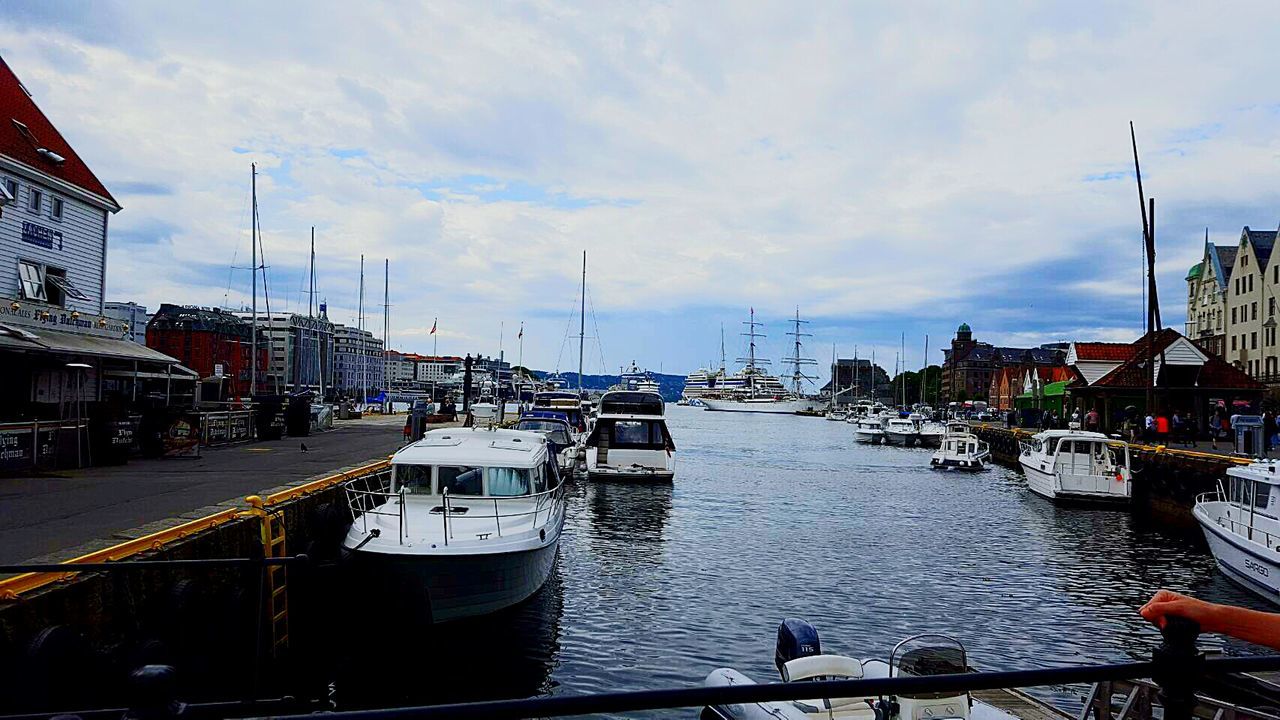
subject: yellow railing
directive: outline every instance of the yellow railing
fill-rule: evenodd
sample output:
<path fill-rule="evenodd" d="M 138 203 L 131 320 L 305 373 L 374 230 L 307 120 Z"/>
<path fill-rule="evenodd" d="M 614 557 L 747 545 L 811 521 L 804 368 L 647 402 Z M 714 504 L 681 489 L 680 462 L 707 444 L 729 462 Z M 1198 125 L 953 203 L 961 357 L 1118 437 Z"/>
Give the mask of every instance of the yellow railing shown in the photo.
<path fill-rule="evenodd" d="M 119 561 L 141 553 L 160 549 L 166 545 L 242 517 L 261 515 L 261 508 L 250 503 L 251 507 L 246 509 L 231 508 L 138 538 L 74 558 L 63 563 L 67 565 L 98 563 Z M 391 462 L 387 459 L 373 462 L 349 471 L 341 472 L 267 496 L 265 502 L 257 500 L 262 507 L 269 507 L 332 487 L 362 475 L 378 472 L 389 467 Z M 16 600 L 19 595 L 74 576 L 74 572 L 42 572 L 22 574 L 0 580 L 0 601 Z"/>

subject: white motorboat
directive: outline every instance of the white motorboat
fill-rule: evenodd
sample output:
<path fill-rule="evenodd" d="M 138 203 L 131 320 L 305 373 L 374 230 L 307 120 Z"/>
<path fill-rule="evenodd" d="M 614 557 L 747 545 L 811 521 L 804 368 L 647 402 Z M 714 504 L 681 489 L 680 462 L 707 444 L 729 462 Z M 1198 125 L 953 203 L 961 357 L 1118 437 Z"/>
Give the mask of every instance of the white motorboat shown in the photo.
<path fill-rule="evenodd" d="M 663 400 L 656 393 L 632 391 L 609 391 L 600 399 L 600 413 L 583 443 L 585 468 L 588 479 L 651 482 L 671 482 L 674 477 L 674 458 L 675 446 L 665 422 Z"/>
<path fill-rule="evenodd" d="M 353 522 L 343 542 L 357 568 L 376 587 L 386 587 L 397 595 L 386 600 L 411 614 L 406 618 L 437 623 L 491 613 L 525 600 L 543 585 L 554 564 L 565 515 L 563 484 L 544 436 L 534 432 L 471 428 L 436 429 L 394 454 L 389 487 L 346 487 Z"/>
<path fill-rule="evenodd" d="M 497 421 L 499 414 L 499 406 L 491 402 L 474 402 L 469 407 L 469 411 L 474 421 L 475 425 L 479 426 L 492 424 Z"/>
<path fill-rule="evenodd" d="M 860 660 L 847 656 L 823 653 L 817 630 L 804 620 L 786 619 L 779 628 L 775 652 L 775 663 L 784 683 L 824 680 L 848 680 L 964 673 L 969 671 L 966 651 L 959 641 L 944 635 L 918 635 L 904 640 L 894 647 L 887 660 Z M 918 693 L 884 697 L 878 696 L 809 699 L 708 706 L 701 716 L 731 720 L 828 720 L 843 719 L 876 720 L 1012 720 L 1014 716 L 973 698 L 967 693 Z M 752 685 L 756 681 L 733 668 L 721 668 L 711 672 L 704 681 L 704 687 Z"/>
<path fill-rule="evenodd" d="M 938 469 L 955 469 L 971 471 L 984 470 L 990 458 L 989 445 L 970 432 L 964 423 L 950 423 L 938 449 L 931 458 L 931 467 Z"/>
<path fill-rule="evenodd" d="M 1249 465 L 1227 469 L 1226 489 L 1220 481 L 1218 490 L 1198 496 L 1192 514 L 1199 523 L 1218 566 L 1227 577 L 1272 603 L 1280 604 L 1280 493 L 1276 489 L 1280 484 L 1275 460 L 1258 460 Z"/>
<path fill-rule="evenodd" d="M 884 421 L 881 417 L 873 416 L 860 418 L 856 421 L 854 432 L 855 440 L 859 442 L 871 444 L 881 444 L 884 440 L 885 434 Z"/>
<path fill-rule="evenodd" d="M 825 418 L 830 421 L 845 421 L 848 417 L 848 410 L 832 407 L 826 411 Z"/>
<path fill-rule="evenodd" d="M 1109 438 L 1101 433 L 1071 430 L 1048 430 L 1035 435 L 1028 441 L 1023 441 L 1019 460 L 1031 491 L 1052 500 L 1076 500 L 1118 502 L 1129 502 L 1131 495 L 1131 474 L 1128 444 Z"/>
<path fill-rule="evenodd" d="M 539 433 L 545 437 L 552 452 L 556 457 L 558 469 L 562 472 L 571 472 L 577 458 L 578 446 L 573 436 L 573 429 L 562 413 L 551 411 L 531 410 L 520 418 L 511 429 Z"/>

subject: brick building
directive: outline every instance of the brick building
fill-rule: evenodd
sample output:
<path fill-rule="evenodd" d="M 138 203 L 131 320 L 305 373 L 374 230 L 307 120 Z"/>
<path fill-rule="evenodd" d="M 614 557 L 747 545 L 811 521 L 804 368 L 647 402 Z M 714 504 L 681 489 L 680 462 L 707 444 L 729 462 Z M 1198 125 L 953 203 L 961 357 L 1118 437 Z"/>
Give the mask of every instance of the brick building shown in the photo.
<path fill-rule="evenodd" d="M 1060 344 L 1048 344 L 1033 348 L 998 347 L 988 343 L 975 341 L 970 326 L 963 322 L 959 327 L 949 349 L 943 349 L 944 358 L 941 380 L 941 401 L 985 400 L 990 402 L 992 398 L 1005 397 L 1003 387 L 1008 388 L 1014 384 L 1012 374 L 1002 382 L 999 372 L 1006 368 L 1017 368 L 1019 378 L 1029 369 L 1063 366 L 1065 358 L 1065 348 Z"/>
<path fill-rule="evenodd" d="M 218 309 L 162 304 L 146 327 L 146 346 L 179 359 L 180 363 L 198 372 L 202 383 L 202 399 L 208 401 L 222 401 L 249 396 L 252 352 L 252 325 L 231 313 Z M 261 386 L 268 360 L 268 344 L 265 335 L 259 329 L 259 382 Z"/>

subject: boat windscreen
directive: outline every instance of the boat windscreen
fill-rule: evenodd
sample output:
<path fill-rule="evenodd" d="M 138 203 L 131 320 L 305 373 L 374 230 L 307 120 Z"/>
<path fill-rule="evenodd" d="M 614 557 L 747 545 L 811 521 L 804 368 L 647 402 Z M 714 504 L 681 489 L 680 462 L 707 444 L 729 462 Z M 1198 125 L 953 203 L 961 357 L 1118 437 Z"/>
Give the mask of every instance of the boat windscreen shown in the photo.
<path fill-rule="evenodd" d="M 601 398 L 600 414 L 641 415 L 662 416 L 663 412 L 663 402 L 660 396 L 655 393 L 647 392 L 627 392 L 610 392 Z"/>
<path fill-rule="evenodd" d="M 952 646 L 927 646 L 929 647 L 914 648 L 903 652 L 898 662 L 898 670 L 900 674 L 922 676 L 963 673 L 967 671 L 964 652 L 961 648 Z"/>

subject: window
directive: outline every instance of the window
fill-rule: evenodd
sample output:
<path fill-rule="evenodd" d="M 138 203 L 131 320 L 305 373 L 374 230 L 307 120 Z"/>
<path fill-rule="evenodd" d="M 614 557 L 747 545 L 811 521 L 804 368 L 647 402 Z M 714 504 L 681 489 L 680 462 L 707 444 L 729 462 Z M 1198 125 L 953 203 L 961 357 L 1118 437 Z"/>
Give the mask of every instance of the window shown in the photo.
<path fill-rule="evenodd" d="M 34 187 L 30 187 L 27 206 L 29 211 L 34 213 L 39 214 L 41 209 L 43 196 L 42 191 Z"/>
<path fill-rule="evenodd" d="M 1274 297 L 1270 297 L 1272 298 L 1268 298 L 1268 316 L 1274 316 L 1276 308 L 1276 302 Z"/>
<path fill-rule="evenodd" d="M 660 424 L 637 420 L 619 420 L 614 423 L 612 442 L 612 447 L 647 448 L 664 448 L 665 444 Z"/>
<path fill-rule="evenodd" d="M 491 467 L 486 469 L 488 490 L 487 494 L 493 496 L 518 496 L 530 494 L 532 483 L 532 470 L 527 468 Z"/>
<path fill-rule="evenodd" d="M 1258 345 L 1257 344 L 1257 331 L 1250 333 L 1251 339 L 1251 349 L 1257 349 Z"/>
<path fill-rule="evenodd" d="M 1237 339 L 1235 335 L 1231 335 L 1231 350 L 1236 352 L 1237 348 Z"/>
<path fill-rule="evenodd" d="M 8 178 L 4 178 L 4 186 L 12 200 L 16 202 L 18 198 L 18 184 L 16 180 Z"/>
<path fill-rule="evenodd" d="M 1258 318 L 1258 304 L 1255 300 L 1255 302 L 1251 303 L 1251 319 L 1256 321 Z"/>
<path fill-rule="evenodd" d="M 45 288 L 45 270 L 43 265 L 19 260 L 19 269 L 20 291 L 21 297 L 28 300 L 49 301 Z"/>
<path fill-rule="evenodd" d="M 1248 284 L 1248 288 L 1249 292 L 1252 292 L 1254 288 L 1253 275 L 1251 274 L 1247 276 Z"/>
<path fill-rule="evenodd" d="M 1231 311 L 1231 323 L 1233 324 L 1237 323 L 1237 308 L 1232 306 Z"/>
<path fill-rule="evenodd" d="M 439 466 L 438 471 L 438 492 L 442 493 L 446 488 L 451 495 L 466 495 L 477 496 L 482 494 L 482 468 L 462 466 Z"/>
<path fill-rule="evenodd" d="M 1242 255 L 1241 258 L 1241 263 L 1242 267 L 1244 267 L 1248 266 L 1248 259 L 1249 259 L 1247 255 Z"/>
<path fill-rule="evenodd" d="M 402 488 L 408 493 L 417 493 L 430 494 L 432 489 L 432 465 L 394 465 L 395 479 L 395 490 Z"/>
<path fill-rule="evenodd" d="M 89 302 L 90 298 L 76 287 L 71 281 L 66 278 L 65 271 L 52 268 L 48 268 L 47 273 L 47 278 L 48 283 L 54 286 L 64 295 L 73 299 Z M 50 293 L 51 298 L 54 293 Z"/>
<path fill-rule="evenodd" d="M 51 197 L 51 218 L 60 222 L 63 218 L 64 203 L 62 199 L 57 197 Z"/>

